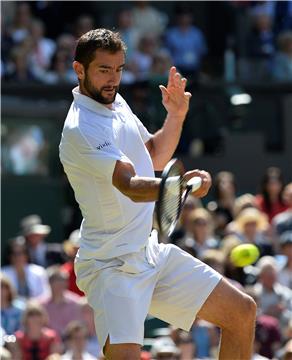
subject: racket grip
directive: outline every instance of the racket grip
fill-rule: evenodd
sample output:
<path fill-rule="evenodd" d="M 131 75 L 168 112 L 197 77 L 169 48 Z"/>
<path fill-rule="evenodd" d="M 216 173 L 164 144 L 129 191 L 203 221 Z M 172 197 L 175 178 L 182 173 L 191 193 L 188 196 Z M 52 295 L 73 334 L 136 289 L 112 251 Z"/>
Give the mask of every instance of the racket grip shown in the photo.
<path fill-rule="evenodd" d="M 200 188 L 202 184 L 202 180 L 201 178 L 196 176 L 197 177 L 194 177 L 189 180 L 188 179 L 187 185 L 186 187 L 191 191 L 189 192 L 194 192 Z"/>

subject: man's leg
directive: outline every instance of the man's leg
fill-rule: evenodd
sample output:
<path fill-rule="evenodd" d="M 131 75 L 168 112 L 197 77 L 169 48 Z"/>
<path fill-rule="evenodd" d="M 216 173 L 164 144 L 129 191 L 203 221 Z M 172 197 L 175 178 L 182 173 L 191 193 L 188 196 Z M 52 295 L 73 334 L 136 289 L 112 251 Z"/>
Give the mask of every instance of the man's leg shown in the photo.
<path fill-rule="evenodd" d="M 256 309 L 256 305 L 252 298 L 239 291 L 226 280 L 222 279 L 210 295 L 200 310 L 197 316 L 216 325 L 222 329 L 219 356 L 219 360 L 250 360 L 252 356 L 255 325 Z"/>
<path fill-rule="evenodd" d="M 140 352 L 141 346 L 138 344 L 129 343 L 121 344 L 110 344 L 109 339 L 108 337 L 103 351 L 105 355 L 106 360 L 140 360 L 141 357 Z"/>

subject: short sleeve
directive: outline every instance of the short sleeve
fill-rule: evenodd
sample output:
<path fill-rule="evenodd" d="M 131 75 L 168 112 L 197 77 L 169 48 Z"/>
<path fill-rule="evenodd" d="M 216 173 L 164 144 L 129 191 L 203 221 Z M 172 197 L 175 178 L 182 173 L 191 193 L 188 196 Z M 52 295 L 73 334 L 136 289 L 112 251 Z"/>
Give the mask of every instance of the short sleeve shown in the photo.
<path fill-rule="evenodd" d="M 117 160 L 123 161 L 131 163 L 131 162 L 116 146 L 109 132 L 105 131 L 102 127 L 99 128 L 88 126 L 76 129 L 67 137 L 68 142 L 66 145 L 66 151 L 63 151 L 61 155 L 64 166 L 77 166 L 90 173 L 95 176 L 102 177 L 111 178 L 114 170 L 115 166 Z"/>
<path fill-rule="evenodd" d="M 144 143 L 148 142 L 152 137 L 152 133 L 151 135 L 146 128 L 138 118 L 135 114 L 134 117 L 134 118 L 138 128 L 139 132 Z"/>

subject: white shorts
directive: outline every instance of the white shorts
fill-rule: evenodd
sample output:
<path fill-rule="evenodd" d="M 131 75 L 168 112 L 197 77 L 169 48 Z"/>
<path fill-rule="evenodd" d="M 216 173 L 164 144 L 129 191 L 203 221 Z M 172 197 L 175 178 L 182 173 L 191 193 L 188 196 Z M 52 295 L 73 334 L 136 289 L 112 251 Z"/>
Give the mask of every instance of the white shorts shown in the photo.
<path fill-rule="evenodd" d="M 154 230 L 147 245 L 140 252 L 124 255 L 117 258 L 101 261 L 93 259 L 85 260 L 76 259 L 75 266 L 78 287 L 86 294 L 89 303 L 94 310 L 96 331 L 102 349 L 108 336 L 111 344 L 128 343 L 135 343 L 143 345 L 144 331 L 144 322 L 148 313 L 175 326 L 188 331 L 191 327 L 199 310 L 222 277 L 219 273 L 173 244 L 158 244 L 157 235 Z"/>

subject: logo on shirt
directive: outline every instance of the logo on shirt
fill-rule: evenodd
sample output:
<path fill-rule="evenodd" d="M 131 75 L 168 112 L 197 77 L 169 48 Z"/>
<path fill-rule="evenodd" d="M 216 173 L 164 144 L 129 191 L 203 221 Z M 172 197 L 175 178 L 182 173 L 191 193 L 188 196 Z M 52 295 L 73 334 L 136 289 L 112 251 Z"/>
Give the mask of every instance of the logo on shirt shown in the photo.
<path fill-rule="evenodd" d="M 110 146 L 112 144 L 110 142 L 106 141 L 102 144 L 100 144 L 97 146 L 96 147 L 97 150 L 100 150 L 107 146 Z"/>

